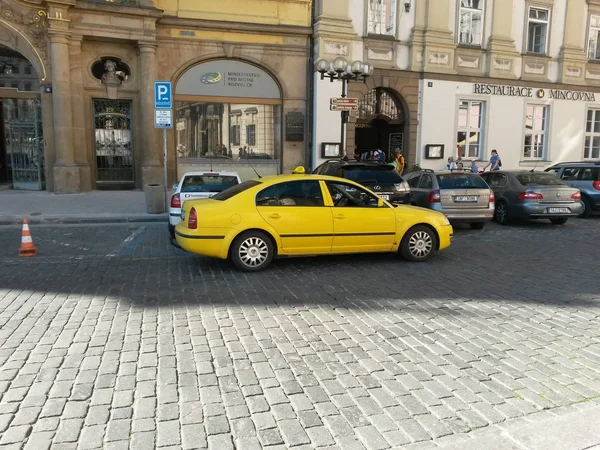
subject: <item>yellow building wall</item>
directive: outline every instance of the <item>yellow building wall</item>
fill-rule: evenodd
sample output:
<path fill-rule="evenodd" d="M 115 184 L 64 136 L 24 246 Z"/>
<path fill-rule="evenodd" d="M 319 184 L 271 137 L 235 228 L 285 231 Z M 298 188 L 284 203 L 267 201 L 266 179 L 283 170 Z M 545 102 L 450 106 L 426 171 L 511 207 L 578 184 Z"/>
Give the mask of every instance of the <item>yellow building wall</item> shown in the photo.
<path fill-rule="evenodd" d="M 311 0 L 154 0 L 157 8 L 164 10 L 165 15 L 187 18 L 222 21 L 227 21 L 276 25 L 311 26 Z"/>

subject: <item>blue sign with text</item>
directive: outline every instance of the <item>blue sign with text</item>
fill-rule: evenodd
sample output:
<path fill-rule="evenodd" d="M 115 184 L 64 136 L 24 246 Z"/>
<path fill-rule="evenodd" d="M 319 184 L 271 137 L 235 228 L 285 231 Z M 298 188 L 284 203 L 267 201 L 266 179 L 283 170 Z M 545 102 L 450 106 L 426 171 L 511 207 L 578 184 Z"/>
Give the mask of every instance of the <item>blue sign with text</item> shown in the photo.
<path fill-rule="evenodd" d="M 155 98 L 155 109 L 172 109 L 172 91 L 171 82 L 155 82 L 154 90 Z"/>

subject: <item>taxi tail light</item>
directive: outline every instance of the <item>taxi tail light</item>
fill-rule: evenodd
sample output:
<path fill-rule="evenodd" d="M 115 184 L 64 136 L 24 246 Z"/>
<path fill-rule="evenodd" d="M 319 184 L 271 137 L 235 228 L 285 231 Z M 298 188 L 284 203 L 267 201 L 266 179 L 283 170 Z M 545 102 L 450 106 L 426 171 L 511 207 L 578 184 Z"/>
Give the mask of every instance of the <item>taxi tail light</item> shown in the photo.
<path fill-rule="evenodd" d="M 593 181 L 593 183 L 592 184 L 594 189 L 599 190 L 600 190 L 600 180 L 596 180 L 598 181 Z"/>
<path fill-rule="evenodd" d="M 519 194 L 518 198 L 521 200 L 541 200 L 543 199 L 543 195 L 539 193 L 531 191 L 527 191 Z"/>
<path fill-rule="evenodd" d="M 173 195 L 171 199 L 171 208 L 181 208 L 181 206 L 180 193 Z"/>
<path fill-rule="evenodd" d="M 489 202 L 492 203 L 496 202 L 495 201 L 495 196 L 493 191 L 491 189 L 490 191 Z"/>
<path fill-rule="evenodd" d="M 435 203 L 440 202 L 440 191 L 438 190 L 434 190 L 430 192 L 428 201 L 431 203 Z"/>
<path fill-rule="evenodd" d="M 197 229 L 197 215 L 196 211 L 194 207 L 192 207 L 189 214 L 188 221 L 188 228 L 191 229 Z"/>
<path fill-rule="evenodd" d="M 573 194 L 572 194 L 571 198 L 574 200 L 581 200 L 581 195 L 580 191 L 578 191 Z"/>

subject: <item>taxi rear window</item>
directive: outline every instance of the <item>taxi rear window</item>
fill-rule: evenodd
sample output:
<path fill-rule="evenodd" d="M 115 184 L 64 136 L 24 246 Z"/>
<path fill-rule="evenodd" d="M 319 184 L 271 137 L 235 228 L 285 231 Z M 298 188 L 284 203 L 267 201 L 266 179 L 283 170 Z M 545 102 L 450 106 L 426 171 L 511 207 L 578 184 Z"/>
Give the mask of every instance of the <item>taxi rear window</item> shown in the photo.
<path fill-rule="evenodd" d="M 203 175 L 191 175 L 184 178 L 181 189 L 181 193 L 210 192 L 221 192 L 228 188 L 238 184 L 238 180 L 236 176 L 232 176 L 212 174 L 205 174 Z"/>
<path fill-rule="evenodd" d="M 261 182 L 254 180 L 249 180 L 236 185 L 226 189 L 219 193 L 211 197 L 211 199 L 220 201 L 224 201 L 229 199 L 257 185 L 261 184 Z"/>

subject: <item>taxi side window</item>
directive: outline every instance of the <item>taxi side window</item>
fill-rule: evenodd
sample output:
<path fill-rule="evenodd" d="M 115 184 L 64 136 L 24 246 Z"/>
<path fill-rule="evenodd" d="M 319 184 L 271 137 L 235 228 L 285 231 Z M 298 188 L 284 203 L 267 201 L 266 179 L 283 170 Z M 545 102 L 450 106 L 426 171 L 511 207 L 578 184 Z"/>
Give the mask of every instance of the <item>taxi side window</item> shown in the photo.
<path fill-rule="evenodd" d="M 306 180 L 302 181 L 295 181 L 280 183 L 276 185 L 266 188 L 257 194 L 256 201 L 256 206 L 324 206 L 324 202 L 321 187 L 317 180 Z"/>
<path fill-rule="evenodd" d="M 327 182 L 327 186 L 333 201 L 334 207 L 362 207 L 377 208 L 379 199 L 375 196 L 364 190 L 356 186 L 344 183 L 334 182 Z"/>

